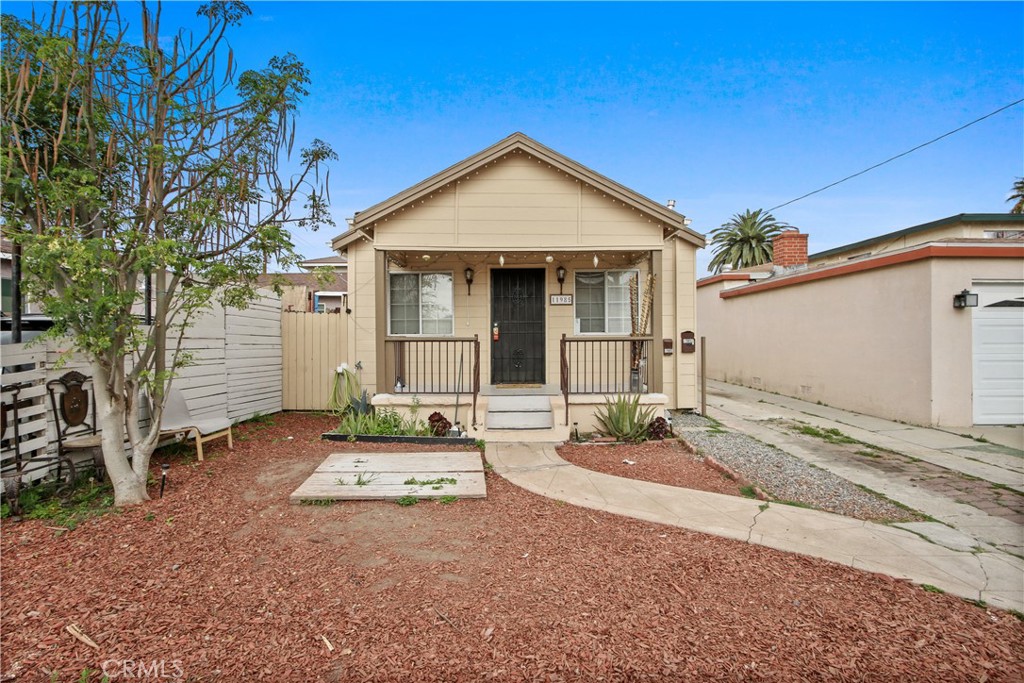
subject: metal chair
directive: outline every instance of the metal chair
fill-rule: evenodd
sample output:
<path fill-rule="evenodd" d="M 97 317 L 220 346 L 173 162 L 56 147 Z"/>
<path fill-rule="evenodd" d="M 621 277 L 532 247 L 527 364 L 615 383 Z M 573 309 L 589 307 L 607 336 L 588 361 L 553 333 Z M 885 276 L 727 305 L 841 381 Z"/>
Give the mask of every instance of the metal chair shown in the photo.
<path fill-rule="evenodd" d="M 101 436 L 98 432 L 96 422 L 95 396 L 92 391 L 92 379 L 77 371 L 69 371 L 60 377 L 46 383 L 55 422 L 58 456 L 61 460 L 58 465 L 58 478 L 60 474 L 60 467 L 65 458 L 70 462 L 69 452 L 91 450 L 98 473 L 102 474 L 104 467 L 101 450 Z"/>
<path fill-rule="evenodd" d="M 21 515 L 20 492 L 24 484 L 25 476 L 40 469 L 48 469 L 56 459 L 58 465 L 57 474 L 57 492 L 60 493 L 75 483 L 75 467 L 71 458 L 59 453 L 55 456 L 26 457 L 22 451 L 23 437 L 20 431 L 21 421 L 20 410 L 34 406 L 34 399 L 20 399 L 20 392 L 34 386 L 26 381 L 2 386 L 0 395 L 10 394 L 10 400 L 0 403 L 0 448 L 13 452 L 14 456 L 13 462 L 4 463 L 0 471 L 2 478 L 4 496 L 8 502 L 12 514 Z"/>

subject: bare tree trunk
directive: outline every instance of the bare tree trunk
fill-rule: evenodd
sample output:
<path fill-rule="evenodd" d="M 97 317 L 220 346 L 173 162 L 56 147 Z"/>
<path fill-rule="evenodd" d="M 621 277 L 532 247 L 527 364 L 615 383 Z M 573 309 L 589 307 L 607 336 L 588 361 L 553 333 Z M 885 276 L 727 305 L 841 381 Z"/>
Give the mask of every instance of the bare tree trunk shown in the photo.
<path fill-rule="evenodd" d="M 128 460 L 124 445 L 125 427 L 125 405 L 123 393 L 117 390 L 122 383 L 112 376 L 118 372 L 116 368 L 111 373 L 101 362 L 93 361 L 92 366 L 98 425 L 101 430 L 101 443 L 104 465 L 113 485 L 116 506 L 134 505 L 150 499 L 146 489 L 146 475 L 140 477 Z"/>

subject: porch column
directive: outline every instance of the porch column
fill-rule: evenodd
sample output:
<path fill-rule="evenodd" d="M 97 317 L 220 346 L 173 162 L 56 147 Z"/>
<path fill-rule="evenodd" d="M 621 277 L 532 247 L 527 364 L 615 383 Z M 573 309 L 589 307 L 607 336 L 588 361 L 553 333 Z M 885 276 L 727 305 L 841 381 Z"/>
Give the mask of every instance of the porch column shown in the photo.
<path fill-rule="evenodd" d="M 662 347 L 664 310 L 663 309 L 663 252 L 651 250 L 649 259 L 650 271 L 654 276 L 654 285 L 651 315 L 653 340 L 651 344 L 649 353 L 648 392 L 653 393 L 661 393 L 663 389 L 663 352 Z"/>
<path fill-rule="evenodd" d="M 375 290 L 375 360 L 376 393 L 382 393 L 387 391 L 386 365 L 385 359 L 386 351 L 385 339 L 388 327 L 387 313 L 388 309 L 386 280 L 388 271 L 387 264 L 387 252 L 383 250 L 375 250 L 374 286 Z"/>

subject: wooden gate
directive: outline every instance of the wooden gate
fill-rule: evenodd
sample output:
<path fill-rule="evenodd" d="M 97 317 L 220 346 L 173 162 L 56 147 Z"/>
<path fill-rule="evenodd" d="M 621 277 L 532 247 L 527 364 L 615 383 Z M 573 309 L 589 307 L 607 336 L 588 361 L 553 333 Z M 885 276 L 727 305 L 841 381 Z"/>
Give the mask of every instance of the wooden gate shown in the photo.
<path fill-rule="evenodd" d="M 337 367 L 348 360 L 347 348 L 346 317 L 340 314 L 284 311 L 282 315 L 283 410 L 326 410 L 330 396 Z"/>

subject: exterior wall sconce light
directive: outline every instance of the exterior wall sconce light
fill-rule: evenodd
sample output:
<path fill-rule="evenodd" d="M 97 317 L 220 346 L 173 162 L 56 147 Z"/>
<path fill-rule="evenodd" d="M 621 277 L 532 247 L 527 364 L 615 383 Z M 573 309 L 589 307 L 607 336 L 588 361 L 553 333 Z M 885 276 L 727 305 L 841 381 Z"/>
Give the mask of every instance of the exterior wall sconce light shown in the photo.
<path fill-rule="evenodd" d="M 559 286 L 559 295 L 563 294 L 563 287 L 566 275 L 566 269 L 562 266 L 556 267 L 556 276 Z"/>
<path fill-rule="evenodd" d="M 475 274 L 473 268 L 467 267 L 464 272 L 465 279 L 467 284 L 467 294 L 471 297 L 471 287 L 473 283 L 474 275 Z"/>
<path fill-rule="evenodd" d="M 973 307 L 977 307 L 979 303 L 979 299 L 978 294 L 973 293 L 966 289 L 965 288 L 962 292 L 953 296 L 953 308 L 958 309 Z"/>

